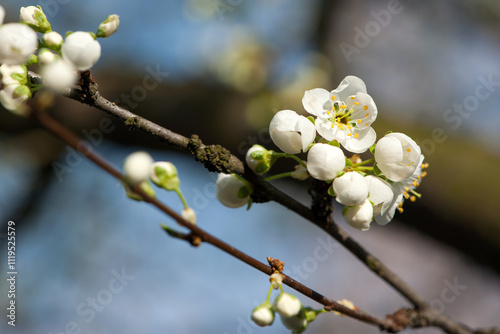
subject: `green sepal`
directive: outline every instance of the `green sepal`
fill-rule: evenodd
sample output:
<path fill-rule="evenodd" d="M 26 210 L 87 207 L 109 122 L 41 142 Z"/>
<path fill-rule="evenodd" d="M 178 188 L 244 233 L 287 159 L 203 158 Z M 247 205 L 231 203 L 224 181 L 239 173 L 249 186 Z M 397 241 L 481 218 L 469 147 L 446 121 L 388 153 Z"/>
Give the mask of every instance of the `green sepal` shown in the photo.
<path fill-rule="evenodd" d="M 315 124 L 315 120 L 313 116 L 308 116 L 307 119 L 313 123 L 314 124 Z"/>
<path fill-rule="evenodd" d="M 374 174 L 377 176 L 381 175 L 382 174 L 383 174 L 381 170 L 380 169 L 377 164 L 374 164 L 373 169 Z"/>
<path fill-rule="evenodd" d="M 31 54 L 26 63 L 26 66 L 30 66 L 38 63 L 38 59 L 37 55 Z"/>
<path fill-rule="evenodd" d="M 389 130 L 389 131 L 386 132 L 384 136 L 389 134 L 393 132 Z"/>
<path fill-rule="evenodd" d="M 328 194 L 333 197 L 337 196 L 336 195 L 333 189 L 333 185 L 329 187 L 328 190 Z"/>
<path fill-rule="evenodd" d="M 376 143 L 374 143 L 369 149 L 372 154 L 375 154 Z"/>
<path fill-rule="evenodd" d="M 338 141 L 337 140 L 333 140 L 333 141 L 328 142 L 328 144 L 336 147 L 340 147 L 340 145 Z"/>
<path fill-rule="evenodd" d="M 238 191 L 237 196 L 238 198 L 242 198 L 242 199 L 250 196 L 252 192 L 252 189 L 250 187 L 246 186 L 242 186 Z"/>
<path fill-rule="evenodd" d="M 345 164 L 347 167 L 351 167 L 353 166 L 353 162 L 349 159 L 346 157 L 345 160 L 346 161 Z"/>

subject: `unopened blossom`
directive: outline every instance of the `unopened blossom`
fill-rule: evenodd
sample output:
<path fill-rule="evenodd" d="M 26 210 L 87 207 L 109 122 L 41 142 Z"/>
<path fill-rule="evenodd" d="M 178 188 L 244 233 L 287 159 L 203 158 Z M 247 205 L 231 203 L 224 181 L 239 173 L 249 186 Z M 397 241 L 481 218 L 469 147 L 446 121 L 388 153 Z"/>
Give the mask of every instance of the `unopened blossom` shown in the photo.
<path fill-rule="evenodd" d="M 324 89 L 318 88 L 312 90 L 306 91 L 302 101 L 305 109 L 311 114 L 318 117 L 315 123 L 316 129 L 321 136 L 329 141 L 336 140 L 345 148 L 349 151 L 355 153 L 362 153 L 372 146 L 376 139 L 376 133 L 370 126 L 375 120 L 378 113 L 377 108 L 371 96 L 366 93 L 366 87 L 364 83 L 360 78 L 353 76 L 347 76 L 336 89 L 330 92 Z"/>
<path fill-rule="evenodd" d="M 272 285 L 273 289 L 277 290 L 281 285 L 283 280 L 283 276 L 282 274 L 278 272 L 274 272 L 270 277 L 269 279 Z"/>
<path fill-rule="evenodd" d="M 197 219 L 196 214 L 193 209 L 188 207 L 183 209 L 181 214 L 183 218 L 190 222 L 190 223 L 195 224 Z"/>
<path fill-rule="evenodd" d="M 295 296 L 286 292 L 282 292 L 274 301 L 274 306 L 277 312 L 283 317 L 292 317 L 296 315 L 301 311 L 302 305 L 299 299 Z"/>
<path fill-rule="evenodd" d="M 251 318 L 254 323 L 261 327 L 269 326 L 273 324 L 275 316 L 274 315 L 274 311 L 272 305 L 268 302 L 266 302 L 258 306 L 252 311 Z"/>
<path fill-rule="evenodd" d="M 51 62 L 42 66 L 41 70 L 41 74 L 44 80 L 44 83 L 51 89 L 57 92 L 64 92 L 64 90 L 72 86 L 77 82 L 78 78 L 74 68 L 66 62 L 60 59 L 55 59 Z M 39 60 L 42 64 L 51 60 L 48 58 L 55 58 L 55 55 L 49 51 L 45 51 L 39 58 Z"/>
<path fill-rule="evenodd" d="M 12 65 L 2 64 L 0 67 L 0 79 L 3 86 L 12 85 L 23 85 L 27 83 L 27 70 L 26 66 L 20 65 Z"/>
<path fill-rule="evenodd" d="M 40 6 L 29 6 L 27 7 L 21 7 L 20 12 L 20 21 L 27 24 L 36 31 L 43 33 L 51 31 L 51 26 L 44 13 Z"/>
<path fill-rule="evenodd" d="M 123 167 L 125 180 L 129 183 L 133 185 L 143 182 L 147 180 L 150 172 L 150 168 L 153 163 L 152 157 L 146 152 L 142 151 L 138 151 L 131 154 L 126 157 Z"/>
<path fill-rule="evenodd" d="M 420 155 L 417 166 L 414 173 L 408 178 L 399 182 L 395 182 L 392 184 L 393 198 L 381 212 L 380 215 L 375 216 L 375 221 L 380 225 L 385 225 L 393 219 L 396 210 L 403 212 L 402 208 L 405 198 L 415 202 L 417 194 L 419 197 L 420 195 L 414 191 L 419 186 L 422 179 L 427 173 L 424 169 L 428 167 L 428 164 L 424 163 L 424 156 Z"/>
<path fill-rule="evenodd" d="M 175 165 L 170 162 L 163 161 L 159 161 L 152 164 L 150 168 L 150 172 L 149 176 L 152 182 L 156 185 L 170 191 L 174 190 L 179 188 L 180 182 L 178 177 L 178 173 Z"/>
<path fill-rule="evenodd" d="M 307 166 L 305 161 L 302 161 L 302 163 L 295 166 L 293 171 L 290 176 L 298 180 L 304 180 L 310 177 L 310 175 L 307 170 Z"/>
<path fill-rule="evenodd" d="M 63 42 L 63 37 L 58 33 L 54 31 L 50 31 L 52 32 L 45 33 L 42 38 L 42 39 L 46 46 L 52 49 L 57 50 L 60 48 Z"/>
<path fill-rule="evenodd" d="M 78 31 L 70 34 L 63 43 L 61 48 L 63 59 L 71 63 L 74 67 L 80 71 L 84 71 L 89 69 L 99 60 L 101 53 L 101 47 L 91 34 L 87 32 Z"/>
<path fill-rule="evenodd" d="M 246 157 L 246 161 L 248 165 L 255 173 L 260 174 L 264 174 L 269 171 L 271 167 L 273 162 L 272 151 L 269 151 L 260 145 L 253 145 L 247 152 Z"/>
<path fill-rule="evenodd" d="M 246 205 L 250 200 L 250 195 L 252 191 L 251 185 L 245 180 L 241 177 L 235 174 L 228 174 L 220 173 L 216 182 L 216 197 L 224 206 L 232 208 L 237 208 Z"/>
<path fill-rule="evenodd" d="M 365 176 L 365 181 L 368 187 L 369 194 L 368 198 L 373 206 L 373 214 L 376 220 L 378 215 L 385 214 L 388 208 L 394 197 L 394 193 L 392 189 L 392 185 L 385 180 L 379 177 L 372 175 Z"/>
<path fill-rule="evenodd" d="M 96 37 L 102 38 L 111 36 L 113 34 L 117 31 L 120 22 L 119 20 L 119 16 L 115 14 L 112 14 L 107 17 L 99 26 L 98 30 L 96 34 Z"/>
<path fill-rule="evenodd" d="M 418 166 L 419 159 L 421 154 L 421 149 L 410 137 L 402 133 L 389 133 L 378 141 L 375 150 L 374 156 L 378 167 L 389 180 L 397 182 L 402 181 L 408 178 L 414 173 Z"/>
<path fill-rule="evenodd" d="M 9 65 L 24 65 L 29 58 L 38 48 L 38 38 L 36 32 L 27 25 L 19 23 L 9 23 L 0 26 L 0 62 Z"/>
<path fill-rule="evenodd" d="M 26 110 L 24 104 L 27 99 L 31 97 L 31 92 L 28 86 L 24 85 L 16 84 L 12 84 L 3 87 L 0 91 L 0 102 L 4 108 L 16 114 L 24 116 L 26 114 Z"/>
<path fill-rule="evenodd" d="M 360 205 L 352 206 L 346 206 L 343 211 L 343 216 L 347 223 L 353 227 L 362 231 L 368 230 L 373 217 L 373 209 L 372 205 L 368 199 L 366 199 L 365 202 Z"/>
<path fill-rule="evenodd" d="M 285 153 L 294 154 L 307 151 L 310 144 L 315 140 L 316 132 L 314 124 L 305 117 L 297 114 L 297 113 L 291 110 L 282 110 L 275 114 L 270 124 L 269 128 L 270 136 L 274 143 Z"/>
<path fill-rule="evenodd" d="M 338 147 L 327 144 L 318 143 L 312 146 L 307 155 L 307 170 L 312 177 L 321 180 L 331 180 L 335 178 L 339 172 L 341 172 L 345 167 L 345 157 L 343 151 Z"/>
<path fill-rule="evenodd" d="M 347 172 L 341 176 L 336 178 L 333 182 L 332 186 L 336 197 L 337 202 L 347 206 L 358 205 L 362 204 L 366 200 L 368 196 L 368 187 L 363 176 L 356 172 Z"/>
<path fill-rule="evenodd" d="M 38 63 L 41 65 L 47 65 L 53 62 L 57 59 L 57 57 L 53 52 L 46 48 L 42 48 L 39 52 L 38 57 Z"/>
<path fill-rule="evenodd" d="M 345 299 L 340 299 L 342 300 L 338 300 L 337 303 L 348 308 L 352 310 L 358 310 L 358 309 L 354 304 L 352 301 Z M 345 314 L 335 311 L 333 311 L 334 314 L 342 316 L 345 316 Z"/>

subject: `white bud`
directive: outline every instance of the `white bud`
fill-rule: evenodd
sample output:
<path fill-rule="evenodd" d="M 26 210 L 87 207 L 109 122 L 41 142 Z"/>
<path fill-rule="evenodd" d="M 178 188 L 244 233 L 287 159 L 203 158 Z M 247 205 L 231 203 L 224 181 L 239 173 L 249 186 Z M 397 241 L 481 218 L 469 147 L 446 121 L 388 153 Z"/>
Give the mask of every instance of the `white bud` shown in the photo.
<path fill-rule="evenodd" d="M 307 170 L 307 166 L 305 161 L 301 161 L 305 164 L 299 164 L 294 167 L 294 171 L 292 172 L 291 173 L 291 177 L 296 179 L 299 180 L 305 180 L 310 177 L 310 176 Z"/>
<path fill-rule="evenodd" d="M 281 285 L 283 280 L 283 275 L 280 273 L 276 272 L 272 274 L 269 279 L 272 285 L 273 289 L 277 290 Z"/>
<path fill-rule="evenodd" d="M 196 224 L 196 220 L 197 220 L 196 214 L 193 209 L 188 207 L 182 210 L 182 217 L 193 224 Z"/>
<path fill-rule="evenodd" d="M 57 49 L 60 48 L 63 42 L 63 37 L 58 33 L 54 31 L 47 33 L 43 35 L 43 42 L 49 47 L 53 49 Z"/>
<path fill-rule="evenodd" d="M 4 108 L 14 113 L 22 116 L 26 116 L 26 109 L 23 103 L 31 96 L 31 92 L 28 86 L 23 85 L 19 85 L 14 84 L 5 86 L 0 91 L 0 102 Z"/>
<path fill-rule="evenodd" d="M 337 301 L 337 303 L 341 304 L 343 306 L 352 310 L 358 310 L 358 309 L 354 304 L 352 301 L 345 299 L 342 299 Z M 345 315 L 339 312 L 334 311 L 334 314 L 342 316 L 346 316 Z"/>
<path fill-rule="evenodd" d="M 27 7 L 21 7 L 20 12 L 20 22 L 26 23 L 30 26 L 35 30 L 42 33 L 49 32 L 51 31 L 51 26 L 42 10 L 41 6 L 29 6 Z"/>
<path fill-rule="evenodd" d="M 112 14 L 107 17 L 99 26 L 98 30 L 96 34 L 96 37 L 102 38 L 111 36 L 113 34 L 117 31 L 120 22 L 119 20 L 119 16 L 115 14 Z"/>
<path fill-rule="evenodd" d="M 78 31 L 67 36 L 61 48 L 63 59 L 73 64 L 74 67 L 80 71 L 84 71 L 89 69 L 99 60 L 101 53 L 101 47 L 91 34 L 87 32 Z"/>
<path fill-rule="evenodd" d="M 64 90 L 72 86 L 77 82 L 78 78 L 74 68 L 69 64 L 60 59 L 56 59 L 51 62 L 43 66 L 42 65 L 41 74 L 44 80 L 48 87 L 57 92 L 64 92 Z M 49 51 L 43 53 L 42 63 L 49 60 L 49 54 L 54 54 Z"/>
<path fill-rule="evenodd" d="M 345 167 L 345 157 L 343 151 L 339 148 L 331 145 L 319 143 L 312 146 L 307 156 L 307 169 L 310 175 L 315 178 L 321 180 L 331 180 L 335 178 L 339 172 L 341 172 Z"/>
<path fill-rule="evenodd" d="M 17 65 L 12 65 L 2 64 L 0 67 L 0 77 L 1 81 L 4 86 L 11 85 L 18 85 L 27 83 L 27 69 L 25 66 Z"/>
<path fill-rule="evenodd" d="M 125 160 L 123 167 L 125 180 L 129 183 L 133 185 L 144 182 L 148 177 L 150 172 L 150 168 L 153 163 L 152 157 L 146 152 L 142 151 L 138 151 L 129 155 Z"/>
<path fill-rule="evenodd" d="M 314 140 L 316 136 L 316 130 L 314 124 L 305 117 L 298 115 L 295 111 L 289 110 L 282 110 L 275 114 L 269 126 L 269 130 L 271 138 L 276 145 L 285 153 L 294 154 L 307 151 L 309 146 Z"/>
<path fill-rule="evenodd" d="M 353 227 L 362 231 L 369 230 L 370 226 L 373 216 L 373 209 L 372 205 L 367 198 L 364 203 L 360 205 L 352 206 L 346 206 L 343 211 L 343 216 L 347 223 Z"/>
<path fill-rule="evenodd" d="M 356 172 L 347 172 L 341 176 L 336 178 L 333 182 L 332 186 L 335 193 L 337 202 L 347 206 L 358 205 L 362 204 L 366 200 L 368 196 L 368 187 L 362 175 Z"/>
<path fill-rule="evenodd" d="M 373 204 L 373 215 L 376 216 L 385 213 L 392 201 L 394 197 L 394 193 L 391 185 L 387 181 L 376 176 L 371 175 L 367 175 L 365 178 L 369 190 L 369 194 L 368 198 Z"/>
<path fill-rule="evenodd" d="M 260 145 L 253 145 L 247 152 L 246 157 L 246 161 L 248 165 L 255 173 L 259 174 L 263 174 L 269 171 L 272 164 L 272 153 Z"/>
<path fill-rule="evenodd" d="M 219 201 L 224 205 L 231 208 L 237 208 L 246 205 L 250 200 L 250 195 L 252 191 L 251 185 L 247 181 L 240 177 L 235 174 L 225 174 L 221 173 L 218 177 L 216 184 L 216 195 Z"/>
<path fill-rule="evenodd" d="M 178 177 L 178 173 L 175 165 L 170 162 L 160 161 L 155 163 L 151 165 L 150 170 L 150 174 L 149 176 L 152 182 L 158 186 L 170 191 L 177 189 L 180 185 L 180 181 Z"/>
<path fill-rule="evenodd" d="M 53 52 L 46 48 L 44 48 L 40 50 L 38 56 L 38 61 L 40 65 L 47 65 L 55 61 L 57 57 L 56 56 Z"/>
<path fill-rule="evenodd" d="M 276 298 L 274 302 L 274 306 L 277 312 L 283 317 L 292 317 L 296 315 L 301 311 L 302 305 L 299 299 L 295 296 L 291 294 L 283 292 Z"/>
<path fill-rule="evenodd" d="M 268 302 L 266 302 L 258 306 L 252 311 L 251 318 L 258 326 L 263 327 L 272 325 L 274 321 L 274 311 L 271 304 Z"/>
<path fill-rule="evenodd" d="M 281 321 L 286 328 L 293 331 L 292 333 L 301 333 L 307 328 L 308 324 L 308 323 L 307 319 L 300 314 L 297 315 L 292 317 L 288 317 L 280 316 Z"/>
<path fill-rule="evenodd" d="M 0 26 L 0 63 L 11 65 L 23 65 L 38 48 L 38 38 L 36 33 L 33 29 L 26 25 L 21 23 L 10 23 Z"/>
<path fill-rule="evenodd" d="M 377 142 L 374 156 L 378 167 L 389 180 L 397 182 L 402 181 L 410 177 L 416 171 L 420 159 L 421 151 L 420 147 L 408 136 L 402 133 L 389 133 Z"/>

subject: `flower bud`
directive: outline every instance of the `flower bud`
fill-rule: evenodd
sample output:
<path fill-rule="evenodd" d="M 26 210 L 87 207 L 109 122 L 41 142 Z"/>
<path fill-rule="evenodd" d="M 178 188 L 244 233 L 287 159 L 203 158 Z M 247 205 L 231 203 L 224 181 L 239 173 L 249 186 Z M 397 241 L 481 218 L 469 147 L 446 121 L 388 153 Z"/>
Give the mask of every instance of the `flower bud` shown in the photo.
<path fill-rule="evenodd" d="M 277 290 L 281 285 L 283 280 L 283 276 L 282 274 L 278 272 L 274 272 L 270 277 L 269 279 L 272 285 L 273 289 Z"/>
<path fill-rule="evenodd" d="M 357 229 L 364 231 L 368 230 L 373 217 L 373 208 L 369 200 L 367 198 L 364 203 L 360 205 L 352 206 L 346 206 L 343 211 L 344 218 L 348 224 Z"/>
<path fill-rule="evenodd" d="M 310 177 L 310 175 L 307 170 L 307 166 L 305 161 L 301 161 L 305 164 L 299 164 L 294 167 L 294 171 L 292 172 L 291 173 L 291 177 L 296 179 L 299 180 L 305 180 Z"/>
<path fill-rule="evenodd" d="M 61 49 L 62 55 L 64 60 L 70 62 L 74 67 L 80 71 L 84 71 L 89 69 L 99 60 L 101 53 L 101 47 L 91 34 L 87 32 L 78 31 L 70 34 L 63 43 Z"/>
<path fill-rule="evenodd" d="M 188 208 L 183 209 L 181 215 L 182 213 L 182 217 L 193 224 L 196 224 L 196 220 L 197 220 L 196 214 L 193 209 L 188 207 Z"/>
<path fill-rule="evenodd" d="M 365 180 L 368 186 L 369 194 L 368 198 L 373 205 L 373 215 L 376 216 L 385 213 L 385 212 L 394 198 L 394 193 L 390 184 L 385 180 L 379 177 L 371 175 L 366 175 Z"/>
<path fill-rule="evenodd" d="M 389 180 L 397 182 L 407 179 L 414 173 L 418 165 L 421 153 L 420 147 L 408 136 L 402 133 L 389 133 L 378 141 L 375 150 L 374 156 L 378 167 Z"/>
<path fill-rule="evenodd" d="M 308 320 L 300 314 L 292 317 L 286 317 L 280 316 L 281 321 L 282 323 L 287 329 L 292 330 L 292 333 L 303 333 L 308 326 Z"/>
<path fill-rule="evenodd" d="M 149 176 L 152 182 L 158 186 L 167 190 L 170 191 L 177 189 L 180 185 L 180 181 L 178 177 L 178 173 L 176 168 L 173 164 L 169 162 L 162 161 L 160 162 L 156 162 L 151 165 Z"/>
<path fill-rule="evenodd" d="M 113 15 L 110 15 L 99 25 L 98 30 L 96 34 L 96 37 L 101 38 L 109 37 L 117 31 L 119 24 L 119 16 L 115 14 L 111 14 Z"/>
<path fill-rule="evenodd" d="M 36 31 L 38 32 L 45 33 L 51 31 L 51 26 L 42 10 L 41 6 L 30 6 L 26 7 L 21 7 L 20 12 L 20 22 L 26 23 Z"/>
<path fill-rule="evenodd" d="M 299 115 L 295 112 L 291 110 L 282 110 L 275 114 L 269 126 L 269 130 L 271 138 L 276 145 L 285 153 L 294 154 L 307 151 L 309 146 L 314 140 L 316 136 L 316 130 L 314 124 L 305 117 Z"/>
<path fill-rule="evenodd" d="M 347 172 L 341 176 L 336 178 L 333 182 L 332 186 L 335 193 L 337 202 L 347 206 L 358 205 L 362 204 L 366 200 L 368 196 L 368 187 L 362 175 L 356 172 Z"/>
<path fill-rule="evenodd" d="M 125 160 L 123 167 L 124 173 L 124 177 L 125 181 L 133 185 L 144 182 L 148 177 L 150 172 L 150 168 L 153 163 L 152 157 L 146 152 L 142 151 L 138 151 L 129 155 Z"/>
<path fill-rule="evenodd" d="M 247 152 L 246 157 L 246 161 L 248 165 L 255 173 L 260 174 L 264 174 L 268 172 L 271 167 L 273 163 L 272 155 L 272 151 L 269 151 L 260 145 L 253 145 Z"/>
<path fill-rule="evenodd" d="M 312 146 L 307 156 L 307 170 L 312 177 L 321 180 L 331 180 L 335 178 L 339 172 L 341 172 L 345 167 L 345 157 L 343 151 L 339 148 L 331 145 L 319 143 Z"/>
<path fill-rule="evenodd" d="M 40 65 L 47 65 L 55 61 L 57 57 L 56 56 L 55 54 L 48 49 L 46 48 L 42 48 L 39 52 L 38 57 L 38 61 Z"/>
<path fill-rule="evenodd" d="M 39 60 L 42 64 L 49 60 L 51 54 L 55 60 L 41 67 L 41 74 L 45 82 L 49 88 L 56 92 L 62 92 L 66 89 L 72 86 L 77 82 L 78 78 L 74 68 L 69 64 L 60 59 L 56 59 L 55 55 L 51 51 L 46 51 L 39 56 Z"/>
<path fill-rule="evenodd" d="M 26 109 L 24 103 L 27 99 L 31 97 L 31 92 L 29 86 L 12 84 L 4 87 L 0 92 L 0 102 L 4 108 L 14 113 L 22 116 L 26 116 Z"/>
<path fill-rule="evenodd" d="M 249 182 L 241 177 L 235 174 L 225 174 L 221 173 L 218 177 L 216 184 L 216 195 L 219 201 L 224 205 L 231 208 L 237 208 L 246 205 L 250 201 L 250 197 L 249 197 L 252 192 L 252 188 Z"/>
<path fill-rule="evenodd" d="M 283 292 L 274 300 L 274 306 L 277 312 L 283 317 L 292 317 L 296 315 L 301 311 L 302 305 L 300 301 L 297 297 L 293 295 L 288 293 Z"/>
<path fill-rule="evenodd" d="M 11 85 L 23 85 L 27 84 L 27 70 L 26 66 L 18 65 L 12 65 L 2 64 L 0 67 L 0 80 L 4 86 Z"/>
<path fill-rule="evenodd" d="M 38 48 L 38 38 L 36 33 L 33 29 L 26 25 L 21 23 L 10 23 L 0 26 L 0 62 L 9 65 L 23 65 Z"/>
<path fill-rule="evenodd" d="M 46 46 L 54 50 L 59 50 L 63 42 L 63 37 L 58 33 L 54 31 L 44 34 L 42 39 Z"/>
<path fill-rule="evenodd" d="M 274 321 L 274 311 L 272 306 L 269 302 L 265 302 L 259 306 L 256 307 L 252 312 L 251 318 L 258 326 L 263 327 L 272 325 Z"/>

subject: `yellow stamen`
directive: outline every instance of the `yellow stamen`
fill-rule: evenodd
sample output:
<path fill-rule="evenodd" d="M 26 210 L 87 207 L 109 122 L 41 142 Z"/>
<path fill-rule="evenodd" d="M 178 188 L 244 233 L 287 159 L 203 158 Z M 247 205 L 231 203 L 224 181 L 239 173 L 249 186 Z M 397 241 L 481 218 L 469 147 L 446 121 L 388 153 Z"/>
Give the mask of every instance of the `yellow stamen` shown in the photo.
<path fill-rule="evenodd" d="M 407 152 L 411 152 L 411 148 L 407 148 L 406 152 L 407 150 Z"/>
<path fill-rule="evenodd" d="M 354 102 L 354 105 L 359 105 L 359 102 Z"/>
<path fill-rule="evenodd" d="M 363 109 L 366 110 L 368 110 L 368 106 L 365 105 Z"/>
<path fill-rule="evenodd" d="M 354 136 L 356 139 L 359 138 L 359 134 L 356 133 Z"/>

